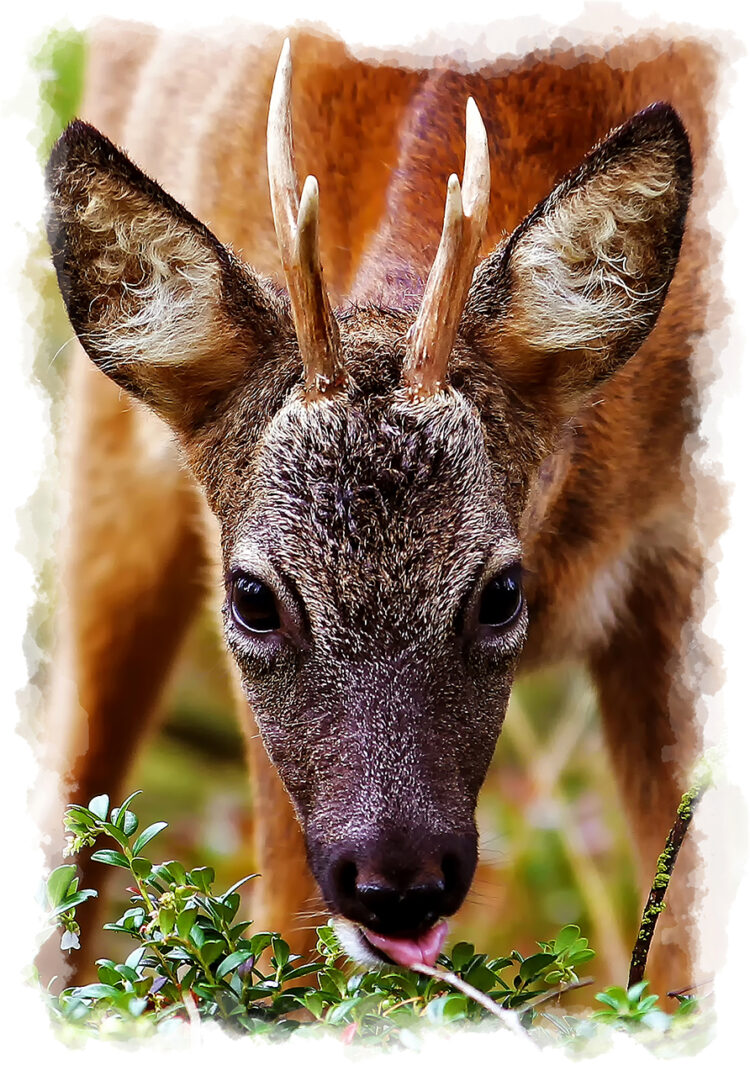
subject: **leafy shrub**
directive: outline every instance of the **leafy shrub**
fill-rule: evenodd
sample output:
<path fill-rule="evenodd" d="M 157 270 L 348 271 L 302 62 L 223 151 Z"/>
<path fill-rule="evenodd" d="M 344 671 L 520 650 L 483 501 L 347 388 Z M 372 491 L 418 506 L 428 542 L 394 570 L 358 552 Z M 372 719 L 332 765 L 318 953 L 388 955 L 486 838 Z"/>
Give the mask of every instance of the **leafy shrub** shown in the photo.
<path fill-rule="evenodd" d="M 424 1029 L 504 1019 L 533 1033 L 539 1029 L 540 1014 L 547 1018 L 541 1037 L 549 1037 L 550 1027 L 558 1040 L 590 1039 L 599 1023 L 664 1031 L 691 1016 L 691 1003 L 686 1000 L 675 1018 L 658 1008 L 656 995 L 644 995 L 646 982 L 628 990 L 615 986 L 596 996 L 605 1007 L 590 1019 L 554 1016 L 543 1004 L 579 985 L 578 969 L 595 955 L 575 924 L 565 925 L 554 939 L 537 944 L 539 951 L 526 957 L 514 950 L 508 957 L 490 958 L 467 942 L 457 942 L 430 972 L 387 965 L 349 975 L 341 966 L 345 959 L 331 925 L 318 929 L 317 960 L 304 962 L 277 933 L 250 933 L 251 921 L 238 919 L 241 887 L 255 876 L 251 874 L 220 894 L 213 893 L 214 870 L 206 865 L 188 870 L 176 860 L 155 864 L 143 853 L 168 824 L 156 821 L 142 829 L 132 806 L 135 792 L 111 811 L 108 796 L 98 796 L 86 806 L 70 805 L 64 819 L 69 836 L 66 855 L 108 840 L 116 847 L 98 847 L 91 858 L 122 869 L 129 875 L 129 905 L 117 921 L 104 928 L 132 938 L 135 947 L 121 964 L 105 958 L 97 960 L 98 983 L 66 989 L 48 1001 L 52 1013 L 63 1033 L 125 1036 L 154 1033 L 176 1021 L 216 1020 L 235 1033 L 265 1034 L 273 1039 L 335 1031 L 348 1043 L 416 1046 Z M 62 930 L 62 949 L 79 947 L 76 907 L 97 895 L 93 889 L 81 889 L 75 866 L 65 864 L 52 871 L 46 887 L 51 921 Z"/>

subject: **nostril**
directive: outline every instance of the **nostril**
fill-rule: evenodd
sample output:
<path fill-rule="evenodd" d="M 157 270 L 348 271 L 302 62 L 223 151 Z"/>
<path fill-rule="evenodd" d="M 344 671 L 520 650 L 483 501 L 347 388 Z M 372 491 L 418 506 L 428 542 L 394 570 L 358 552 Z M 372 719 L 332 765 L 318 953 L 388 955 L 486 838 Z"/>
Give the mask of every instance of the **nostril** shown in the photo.
<path fill-rule="evenodd" d="M 340 896 L 347 898 L 354 898 L 357 894 L 357 887 L 356 882 L 358 873 L 356 864 L 353 860 L 347 859 L 342 859 L 335 866 L 332 873 L 334 884 Z"/>
<path fill-rule="evenodd" d="M 444 881 L 436 879 L 403 887 L 370 883 L 357 885 L 356 892 L 362 912 L 361 917 L 366 924 L 385 934 L 419 934 L 433 925 L 440 916 L 443 903 Z"/>
<path fill-rule="evenodd" d="M 363 909 L 370 923 L 388 921 L 398 914 L 400 906 L 403 900 L 403 893 L 390 885 L 367 883 L 356 886 L 356 894 Z"/>
<path fill-rule="evenodd" d="M 444 886 L 446 894 L 450 895 L 461 885 L 461 866 L 459 858 L 455 853 L 448 853 L 442 857 L 441 868 L 444 880 Z"/>

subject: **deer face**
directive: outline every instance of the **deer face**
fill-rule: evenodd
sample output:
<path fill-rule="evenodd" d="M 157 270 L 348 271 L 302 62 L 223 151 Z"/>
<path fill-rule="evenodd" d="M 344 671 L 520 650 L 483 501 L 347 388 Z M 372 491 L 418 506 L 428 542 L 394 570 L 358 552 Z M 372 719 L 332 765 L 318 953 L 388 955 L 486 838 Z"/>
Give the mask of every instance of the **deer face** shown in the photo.
<path fill-rule="evenodd" d="M 169 422 L 221 525 L 226 588 L 224 629 L 267 748 L 297 808 L 313 870 L 330 908 L 347 922 L 349 951 L 365 958 L 383 954 L 398 962 L 435 959 L 444 933 L 440 920 L 456 911 L 468 890 L 476 861 L 475 805 L 504 716 L 516 662 L 527 632 L 518 528 L 529 484 L 566 420 L 637 349 L 658 316 L 678 256 L 690 188 L 690 150 L 679 120 L 668 106 L 653 106 L 613 133 L 474 271 L 490 188 L 485 140 L 479 117 L 470 111 L 464 190 L 451 178 L 441 243 L 419 312 L 352 309 L 335 315 L 327 305 L 317 249 L 317 193 L 309 180 L 298 207 L 288 131 L 289 56 L 280 65 L 268 129 L 271 188 L 289 299 L 241 264 L 214 236 L 91 127 L 74 123 L 60 140 L 50 163 L 50 238 L 60 285 L 74 327 L 94 363 Z"/>
<path fill-rule="evenodd" d="M 497 738 L 525 628 L 518 539 L 493 479 L 478 415 L 463 397 L 451 392 L 416 404 L 398 390 L 382 397 L 287 404 L 268 426 L 255 459 L 252 492 L 239 520 L 234 512 L 226 554 L 227 598 L 224 608 L 226 639 L 238 662 L 265 744 L 292 797 L 305 830 L 311 865 L 330 908 L 382 935 L 422 936 L 440 916 L 454 913 L 466 894 L 477 858 L 473 810 Z"/>

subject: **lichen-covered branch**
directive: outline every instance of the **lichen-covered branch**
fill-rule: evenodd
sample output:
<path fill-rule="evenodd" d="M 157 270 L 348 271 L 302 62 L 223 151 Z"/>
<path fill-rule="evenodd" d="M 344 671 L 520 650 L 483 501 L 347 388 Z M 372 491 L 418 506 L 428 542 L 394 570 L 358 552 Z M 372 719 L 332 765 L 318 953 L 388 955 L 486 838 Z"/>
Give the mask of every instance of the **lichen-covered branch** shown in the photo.
<path fill-rule="evenodd" d="M 632 955 L 628 980 L 628 988 L 642 981 L 645 977 L 646 963 L 658 917 L 665 907 L 665 896 L 674 869 L 678 854 L 690 824 L 696 807 L 709 783 L 708 775 L 695 783 L 682 798 L 678 807 L 676 820 L 670 831 L 664 850 L 658 858 L 654 880 L 642 916 L 639 930 Z"/>

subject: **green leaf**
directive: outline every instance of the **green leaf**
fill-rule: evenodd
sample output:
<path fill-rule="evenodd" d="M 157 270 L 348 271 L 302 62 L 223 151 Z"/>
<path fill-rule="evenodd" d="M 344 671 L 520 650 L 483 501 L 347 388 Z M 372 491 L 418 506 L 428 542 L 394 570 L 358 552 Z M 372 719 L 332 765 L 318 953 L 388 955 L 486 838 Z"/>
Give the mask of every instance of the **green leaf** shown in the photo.
<path fill-rule="evenodd" d="M 112 966 L 102 964 L 97 971 L 100 982 L 106 985 L 115 986 L 122 982 L 122 975 Z"/>
<path fill-rule="evenodd" d="M 244 877 L 230 887 L 219 899 L 223 901 L 228 897 L 235 893 L 245 882 L 260 877 L 258 873 L 253 873 Z"/>
<path fill-rule="evenodd" d="M 177 880 L 171 870 L 165 862 L 154 866 L 152 873 L 152 880 L 158 878 L 160 883 L 164 883 L 168 888 L 177 884 Z"/>
<path fill-rule="evenodd" d="M 247 930 L 252 925 L 252 921 L 241 921 L 233 926 L 230 930 L 227 931 L 228 936 L 233 943 L 237 941 Z"/>
<path fill-rule="evenodd" d="M 302 1004 L 319 1020 L 326 1003 L 324 998 L 317 992 L 313 992 L 302 998 Z"/>
<path fill-rule="evenodd" d="M 122 867 L 129 870 L 130 866 L 127 859 L 122 853 L 112 849 L 102 849 L 92 854 L 91 859 L 94 861 Z"/>
<path fill-rule="evenodd" d="M 271 943 L 274 956 L 275 965 L 280 969 L 284 967 L 288 963 L 290 955 L 290 947 L 284 940 L 277 936 L 273 938 Z"/>
<path fill-rule="evenodd" d="M 124 850 L 127 846 L 127 838 L 123 831 L 110 822 L 104 821 L 96 823 L 98 831 L 108 836 L 113 840 Z"/>
<path fill-rule="evenodd" d="M 210 888 L 215 878 L 215 873 L 212 867 L 203 866 L 203 867 L 196 868 L 189 872 L 187 876 L 189 882 L 206 895 L 210 894 Z"/>
<path fill-rule="evenodd" d="M 314 963 L 310 963 L 297 967 L 295 967 L 290 970 L 285 971 L 284 976 L 285 981 L 291 981 L 297 978 L 320 971 L 320 964 Z"/>
<path fill-rule="evenodd" d="M 350 1022 L 349 1017 L 353 1016 L 356 1009 L 362 999 L 355 998 L 342 1001 L 330 1008 L 326 1015 L 327 1022 L 333 1024 L 339 1024 L 345 1022 Z"/>
<path fill-rule="evenodd" d="M 147 859 L 141 857 L 137 857 L 132 860 L 131 869 L 134 875 L 141 879 L 147 878 L 153 869 L 153 864 Z"/>
<path fill-rule="evenodd" d="M 215 975 L 217 979 L 223 978 L 229 973 L 233 971 L 248 960 L 252 958 L 252 954 L 246 950 L 241 950 L 230 954 L 223 959 L 215 971 Z"/>
<path fill-rule="evenodd" d="M 238 893 L 235 893 L 225 896 L 218 902 L 223 910 L 222 917 L 225 923 L 229 924 L 233 920 L 239 909 L 240 903 L 240 897 Z"/>
<path fill-rule="evenodd" d="M 346 994 L 346 978 L 338 969 L 331 967 L 319 972 L 318 975 L 318 980 L 321 990 L 342 997 Z"/>
<path fill-rule="evenodd" d="M 128 1010 L 130 1015 L 134 1017 L 140 1016 L 145 1010 L 148 1004 L 148 998 L 135 997 L 130 999 L 128 1002 Z"/>
<path fill-rule="evenodd" d="M 176 930 L 178 935 L 182 938 L 187 939 L 197 919 L 198 911 L 197 907 L 191 907 L 185 909 L 178 914 L 176 921 Z"/>
<path fill-rule="evenodd" d="M 568 924 L 561 929 L 556 938 L 554 944 L 555 953 L 562 953 L 580 937 L 580 928 L 574 924 Z"/>
<path fill-rule="evenodd" d="M 462 976 L 467 983 L 484 993 L 493 988 L 497 982 L 497 978 L 486 964 L 480 963 L 477 966 L 463 972 Z"/>
<path fill-rule="evenodd" d="M 528 983 L 539 977 L 544 970 L 551 964 L 555 962 L 556 958 L 555 954 L 551 954 L 538 953 L 522 961 L 520 968 L 518 973 L 522 983 Z"/>
<path fill-rule="evenodd" d="M 87 831 L 91 826 L 96 824 L 99 820 L 90 810 L 78 805 L 69 805 L 64 815 L 64 821 L 67 827 L 71 823 L 76 823 L 84 827 Z"/>
<path fill-rule="evenodd" d="M 137 831 L 139 823 L 138 817 L 134 812 L 126 811 L 121 827 L 123 833 L 128 837 L 132 836 Z"/>
<path fill-rule="evenodd" d="M 105 822 L 107 821 L 109 806 L 109 798 L 106 794 L 92 798 L 88 805 L 88 810 L 100 821 Z"/>
<path fill-rule="evenodd" d="M 430 1023 L 437 1024 L 442 1024 L 444 1017 L 443 1015 L 445 1006 L 449 999 L 450 995 L 444 994 L 432 1000 L 426 1007 L 424 1011 L 424 1015 Z"/>
<path fill-rule="evenodd" d="M 147 950 L 145 946 L 139 946 L 130 953 L 124 962 L 125 965 L 130 968 L 136 969 L 142 964 L 144 956 Z"/>
<path fill-rule="evenodd" d="M 78 892 L 64 901 L 54 909 L 53 915 L 57 917 L 88 900 L 91 897 L 96 897 L 98 894 L 96 890 L 90 889 L 86 889 Z"/>
<path fill-rule="evenodd" d="M 189 933 L 189 939 L 196 947 L 200 948 L 206 940 L 204 931 L 200 924 L 196 922 L 191 929 Z"/>
<path fill-rule="evenodd" d="M 620 986 L 611 986 L 601 993 L 596 995 L 596 999 L 605 1004 L 609 1005 L 613 1008 L 628 1008 L 628 1001 L 626 992 L 624 988 Z"/>
<path fill-rule="evenodd" d="M 77 868 L 71 864 L 59 866 L 52 871 L 47 882 L 47 894 L 49 903 L 52 908 L 56 908 L 68 894 L 69 887 L 76 877 Z"/>
<path fill-rule="evenodd" d="M 166 861 L 163 865 L 170 873 L 176 882 L 180 885 L 185 885 L 187 878 L 187 874 L 182 864 L 177 861 Z"/>
<path fill-rule="evenodd" d="M 201 946 L 200 952 L 202 961 L 207 965 L 211 964 L 221 955 L 225 948 L 225 943 L 221 940 L 210 939 Z"/>
<path fill-rule="evenodd" d="M 125 829 L 125 819 L 128 807 L 137 796 L 142 794 L 141 790 L 137 790 L 128 796 L 120 807 L 114 815 L 113 822 L 115 826 L 130 835 Z"/>
<path fill-rule="evenodd" d="M 132 967 L 126 964 L 117 964 L 114 969 L 119 972 L 123 978 L 132 983 L 138 978 L 137 971 Z"/>
<path fill-rule="evenodd" d="M 462 994 L 451 993 L 434 999 L 426 1006 L 424 1013 L 427 1019 L 434 1024 L 448 1023 L 464 1017 L 468 1010 L 468 999 Z"/>
<path fill-rule="evenodd" d="M 648 985 L 648 982 L 645 980 L 635 984 L 627 989 L 627 1000 L 630 1002 L 635 1002 L 640 998 Z"/>
<path fill-rule="evenodd" d="M 91 984 L 86 986 L 74 988 L 73 995 L 77 998 L 93 999 L 110 998 L 118 998 L 122 992 L 110 984 L 98 983 L 100 984 Z"/>
<path fill-rule="evenodd" d="M 459 942 L 453 947 L 451 955 L 451 962 L 456 970 L 461 971 L 469 962 L 473 956 L 475 951 L 474 946 L 467 942 Z"/>
<path fill-rule="evenodd" d="M 512 966 L 513 962 L 510 958 L 498 958 L 488 962 L 488 966 L 493 972 L 497 973 L 508 967 Z"/>
<path fill-rule="evenodd" d="M 253 936 L 250 940 L 250 949 L 253 956 L 257 958 L 261 953 L 271 945 L 273 935 L 267 932 L 262 932 Z"/>
<path fill-rule="evenodd" d="M 126 910 L 116 924 L 122 926 L 129 928 L 139 928 L 143 923 L 145 919 L 145 909 L 142 907 L 134 907 Z"/>
<path fill-rule="evenodd" d="M 158 918 L 159 924 L 159 928 L 164 936 L 170 935 L 173 931 L 175 924 L 175 913 L 173 908 L 165 907 L 160 907 Z"/>
<path fill-rule="evenodd" d="M 133 844 L 133 852 L 136 857 L 146 845 L 151 840 L 167 827 L 168 822 L 160 821 L 148 826 L 138 837 Z"/>

